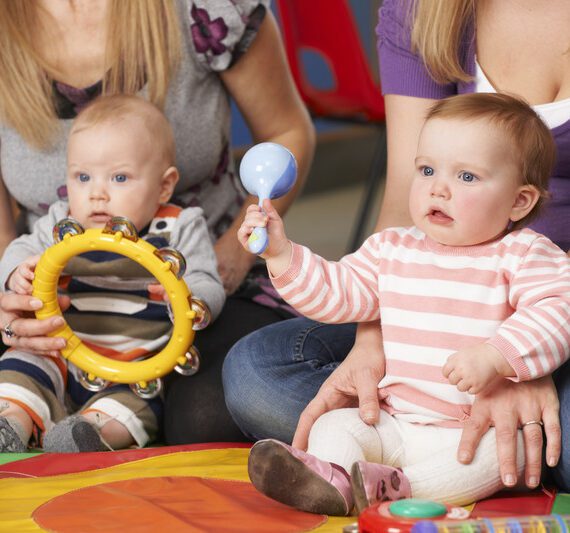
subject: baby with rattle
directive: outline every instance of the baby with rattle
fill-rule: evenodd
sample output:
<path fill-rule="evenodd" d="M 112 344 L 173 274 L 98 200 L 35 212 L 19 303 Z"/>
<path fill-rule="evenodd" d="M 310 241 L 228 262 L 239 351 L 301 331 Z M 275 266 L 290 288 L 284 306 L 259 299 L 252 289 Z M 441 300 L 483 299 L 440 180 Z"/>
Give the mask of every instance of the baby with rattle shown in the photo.
<path fill-rule="evenodd" d="M 249 475 L 253 484 L 265 495 L 304 511 L 342 516 L 380 501 L 414 497 L 462 505 L 487 497 L 502 488 L 493 427 L 486 432 L 471 465 L 458 464 L 456 453 L 463 422 L 468 419 L 475 395 L 501 386 L 505 379 L 530 380 L 549 374 L 570 355 L 570 260 L 563 251 L 545 237 L 525 228 L 547 196 L 547 181 L 555 161 L 555 148 L 549 129 L 526 103 L 504 94 L 469 94 L 438 101 L 429 112 L 419 138 L 409 202 L 410 214 L 416 226 L 408 228 L 390 228 L 370 236 L 358 251 L 332 263 L 287 239 L 282 220 L 266 199 L 262 208 L 251 205 L 237 236 L 245 248 L 255 227 L 265 227 L 270 241 L 263 253 L 273 284 L 285 300 L 308 318 L 329 323 L 380 321 L 383 333 L 384 375 L 377 387 L 382 409 L 378 423 L 370 426 L 360 419 L 358 408 L 335 409 L 321 416 L 312 427 L 306 452 L 270 438 L 255 443 L 249 455 Z M 521 431 L 540 431 L 541 414 L 520 423 L 517 466 L 521 474 L 525 463 Z"/>
<path fill-rule="evenodd" d="M 69 136 L 67 151 L 67 202 L 61 201 L 51 206 L 48 214 L 37 222 L 31 234 L 19 237 L 7 248 L 0 263 L 0 280 L 4 289 L 31 295 L 35 268 L 43 252 L 54 243 L 52 235 L 61 220 L 71 216 L 82 228 L 103 228 L 115 217 L 124 217 L 140 237 L 158 248 L 168 246 L 176 249 L 187 266 L 183 279 L 215 319 L 224 304 L 225 294 L 217 270 L 216 258 L 201 207 L 182 208 L 168 203 L 178 180 L 173 133 L 167 120 L 157 107 L 137 96 L 117 95 L 101 97 L 85 108 L 74 121 Z M 76 366 L 62 358 L 58 352 L 41 355 L 10 349 L 0 358 L 0 452 L 23 452 L 30 442 L 52 452 L 81 452 L 144 446 L 155 439 L 161 423 L 162 403 L 160 398 L 140 398 L 124 383 L 88 390 L 81 386 L 86 377 Z M 112 252 L 93 250 L 70 259 L 59 281 L 60 290 L 71 299 L 64 318 L 83 343 L 104 356 L 124 362 L 155 355 L 168 342 L 172 328 L 165 291 L 145 268 L 128 258 Z"/>

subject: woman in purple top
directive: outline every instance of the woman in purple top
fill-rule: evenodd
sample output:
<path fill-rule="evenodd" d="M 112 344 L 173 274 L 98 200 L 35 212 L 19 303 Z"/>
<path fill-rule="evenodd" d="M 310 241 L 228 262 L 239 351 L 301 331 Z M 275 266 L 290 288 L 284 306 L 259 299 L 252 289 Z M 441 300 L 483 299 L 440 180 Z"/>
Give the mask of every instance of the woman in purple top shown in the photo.
<path fill-rule="evenodd" d="M 550 185 L 551 198 L 548 208 L 532 228 L 545 234 L 567 251 L 570 246 L 570 69 L 569 41 L 565 36 L 570 23 L 570 4 L 563 0 L 549 2 L 490 0 L 384 0 L 377 31 L 381 78 L 387 112 L 388 160 L 386 187 L 377 229 L 410 224 L 407 200 L 418 136 L 426 112 L 435 100 L 458 93 L 499 91 L 511 93 L 528 100 L 550 127 L 558 148 L 558 160 Z M 379 351 L 381 332 L 377 325 L 327 325 L 300 318 L 269 326 L 248 336 L 233 347 L 226 360 L 223 374 L 226 399 L 230 412 L 242 430 L 254 438 L 274 437 L 305 449 L 309 431 L 316 418 L 329 410 L 358 405 L 363 420 L 373 424 L 378 416 L 378 382 L 383 373 Z M 491 424 L 497 428 L 498 450 L 502 479 L 507 487 L 515 484 L 516 427 L 524 427 L 526 464 L 525 483 L 535 488 L 540 482 L 544 427 L 546 438 L 546 463 L 555 468 L 555 480 L 567 491 L 570 483 L 570 449 L 564 449 L 560 460 L 561 435 L 557 395 L 551 378 L 531 382 L 507 384 L 489 395 L 477 397 L 458 449 L 458 460 L 470 463 L 481 436 Z M 570 431 L 570 380 L 566 364 L 556 377 L 561 406 L 562 432 Z"/>

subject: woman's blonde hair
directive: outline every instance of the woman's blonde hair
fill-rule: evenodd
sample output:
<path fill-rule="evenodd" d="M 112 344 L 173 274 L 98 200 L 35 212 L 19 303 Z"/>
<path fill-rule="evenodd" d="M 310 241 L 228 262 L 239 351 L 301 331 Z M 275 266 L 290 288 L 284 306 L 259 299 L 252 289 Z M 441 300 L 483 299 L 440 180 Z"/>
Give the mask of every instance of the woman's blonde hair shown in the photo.
<path fill-rule="evenodd" d="M 40 11 L 37 0 L 0 0 L 0 119 L 15 130 L 28 142 L 36 148 L 47 148 L 55 141 L 59 127 L 53 97 L 51 76 L 57 76 L 57 68 L 46 61 L 41 52 L 37 37 L 43 29 L 53 22 L 44 11 Z M 169 83 L 180 57 L 180 32 L 174 0 L 111 0 L 107 16 L 107 39 L 104 66 L 101 76 L 103 83 L 103 94 L 127 93 L 134 94 L 147 83 L 149 99 L 159 107 L 163 107 Z"/>
<path fill-rule="evenodd" d="M 487 120 L 490 126 L 496 127 L 512 144 L 513 156 L 519 166 L 522 184 L 534 187 L 539 193 L 539 198 L 532 210 L 522 219 L 512 224 L 510 230 L 523 228 L 537 218 L 546 201 L 549 197 L 548 182 L 556 161 L 556 146 L 550 130 L 534 110 L 521 98 L 504 93 L 471 93 L 453 96 L 437 101 L 427 113 L 426 121 L 437 118 L 444 119 Z"/>
<path fill-rule="evenodd" d="M 475 24 L 475 0 L 414 0 L 410 14 L 412 28 L 411 37 L 412 51 L 419 54 L 422 58 L 432 78 L 439 83 L 445 83 L 461 81 L 469 81 L 472 77 L 466 72 L 461 64 L 460 53 L 462 38 L 469 23 Z"/>

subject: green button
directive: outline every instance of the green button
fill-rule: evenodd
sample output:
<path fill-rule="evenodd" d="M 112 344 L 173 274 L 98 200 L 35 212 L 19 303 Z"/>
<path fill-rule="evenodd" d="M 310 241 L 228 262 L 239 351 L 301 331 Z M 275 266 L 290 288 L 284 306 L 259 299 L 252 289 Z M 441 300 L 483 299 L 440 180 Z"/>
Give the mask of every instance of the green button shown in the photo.
<path fill-rule="evenodd" d="M 410 518 L 430 518 L 444 516 L 447 511 L 446 505 L 427 500 L 415 499 L 411 499 L 405 499 L 396 501 L 389 505 L 389 510 L 392 515 Z"/>

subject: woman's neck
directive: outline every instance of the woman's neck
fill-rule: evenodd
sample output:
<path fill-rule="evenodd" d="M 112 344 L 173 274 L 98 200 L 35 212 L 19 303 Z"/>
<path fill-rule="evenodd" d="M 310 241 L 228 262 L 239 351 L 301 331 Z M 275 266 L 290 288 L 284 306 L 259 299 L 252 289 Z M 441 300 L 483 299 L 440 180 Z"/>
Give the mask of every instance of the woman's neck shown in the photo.
<path fill-rule="evenodd" d="M 51 68 L 50 75 L 59 81 L 78 88 L 83 88 L 94 84 L 102 78 L 105 66 L 105 50 L 107 37 L 106 26 L 107 11 L 110 5 L 110 0 L 39 0 L 41 21 L 38 39 L 38 51 Z"/>

